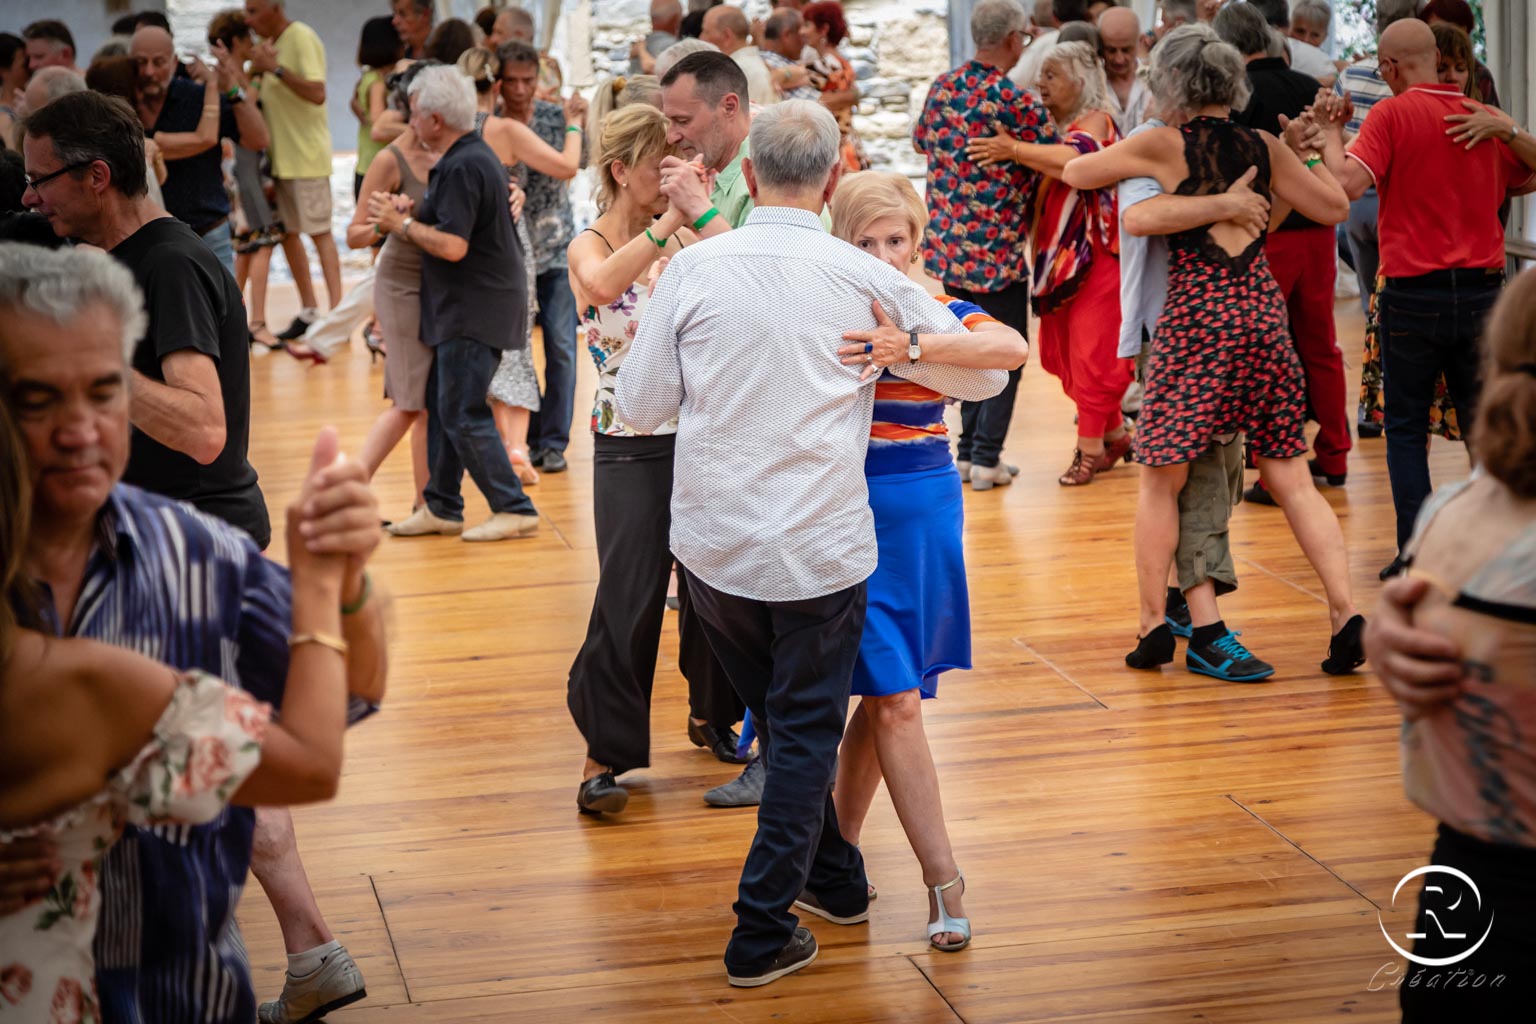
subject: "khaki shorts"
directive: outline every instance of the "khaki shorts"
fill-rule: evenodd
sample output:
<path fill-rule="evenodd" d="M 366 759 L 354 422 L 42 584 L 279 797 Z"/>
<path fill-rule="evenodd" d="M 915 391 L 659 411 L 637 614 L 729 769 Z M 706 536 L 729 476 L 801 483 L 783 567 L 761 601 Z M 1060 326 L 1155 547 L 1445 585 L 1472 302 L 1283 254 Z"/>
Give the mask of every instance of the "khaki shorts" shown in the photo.
<path fill-rule="evenodd" d="M 1240 431 L 1225 443 L 1216 438 L 1189 467 L 1187 482 L 1179 495 L 1179 538 L 1175 561 L 1180 589 L 1186 591 L 1208 580 L 1212 581 L 1219 596 L 1236 590 L 1236 579 L 1229 541 L 1229 524 L 1232 507 L 1241 499 L 1245 464 L 1243 435 Z"/>
<path fill-rule="evenodd" d="M 332 232 L 332 207 L 331 184 L 329 178 L 282 178 L 274 180 L 278 215 L 289 234 L 317 235 Z"/>

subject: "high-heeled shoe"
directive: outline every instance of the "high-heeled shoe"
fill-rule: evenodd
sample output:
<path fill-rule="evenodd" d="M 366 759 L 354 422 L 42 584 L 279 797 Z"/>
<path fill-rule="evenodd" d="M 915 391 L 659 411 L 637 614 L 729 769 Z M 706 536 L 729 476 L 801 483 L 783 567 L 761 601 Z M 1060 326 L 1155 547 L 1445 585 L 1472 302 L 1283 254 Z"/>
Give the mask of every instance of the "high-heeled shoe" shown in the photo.
<path fill-rule="evenodd" d="M 311 369 L 316 366 L 323 365 L 329 362 L 328 358 L 317 350 L 302 342 L 296 341 L 290 341 L 284 347 L 284 351 L 301 363 L 309 363 Z"/>
<path fill-rule="evenodd" d="M 376 320 L 372 320 L 364 325 L 362 333 L 364 343 L 370 355 L 370 366 L 381 358 L 387 358 L 387 349 L 385 340 Z"/>
<path fill-rule="evenodd" d="M 1106 443 L 1104 452 L 1097 460 L 1094 467 L 1095 473 L 1101 473 L 1109 471 L 1123 459 L 1129 460 L 1134 441 L 1134 435 L 1128 430 L 1120 439 Z"/>
<path fill-rule="evenodd" d="M 943 900 L 943 892 L 964 882 L 963 870 L 951 881 L 938 886 L 929 887 L 934 898 L 937 909 L 937 919 L 928 923 L 928 936 L 930 944 L 936 949 L 943 952 L 957 952 L 965 948 L 971 942 L 971 928 L 968 918 L 951 917 L 948 913 Z M 963 935 L 962 939 L 959 943 L 942 944 L 934 940 L 936 936 L 945 933 L 953 933 Z"/>
<path fill-rule="evenodd" d="M 526 451 L 518 448 L 506 447 L 509 461 L 520 482 L 526 487 L 539 483 L 540 475 L 533 466 Z"/>

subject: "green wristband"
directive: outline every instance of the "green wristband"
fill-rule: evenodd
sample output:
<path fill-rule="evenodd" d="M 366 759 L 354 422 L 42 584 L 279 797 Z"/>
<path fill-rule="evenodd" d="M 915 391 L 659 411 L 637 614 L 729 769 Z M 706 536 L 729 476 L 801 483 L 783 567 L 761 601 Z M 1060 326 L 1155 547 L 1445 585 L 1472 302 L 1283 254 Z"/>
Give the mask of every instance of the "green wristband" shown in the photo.
<path fill-rule="evenodd" d="M 648 227 L 644 232 L 645 236 L 658 248 L 665 248 L 669 239 L 665 239 L 659 240 L 653 235 L 651 230 Z"/>
<path fill-rule="evenodd" d="M 712 207 L 707 212 L 694 222 L 692 226 L 695 231 L 700 231 L 709 223 L 721 213 L 716 207 Z"/>
<path fill-rule="evenodd" d="M 340 610 L 343 616 L 348 616 L 356 614 L 364 608 L 370 599 L 372 590 L 370 576 L 365 570 L 363 577 L 363 583 L 361 592 L 356 600 L 349 604 L 343 604 Z"/>

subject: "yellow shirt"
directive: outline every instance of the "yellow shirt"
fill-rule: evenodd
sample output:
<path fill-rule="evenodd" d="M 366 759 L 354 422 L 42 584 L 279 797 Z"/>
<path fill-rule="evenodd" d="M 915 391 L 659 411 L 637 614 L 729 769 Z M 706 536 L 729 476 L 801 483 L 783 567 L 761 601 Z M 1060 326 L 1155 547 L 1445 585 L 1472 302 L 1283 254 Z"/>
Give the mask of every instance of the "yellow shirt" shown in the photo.
<path fill-rule="evenodd" d="M 271 137 L 269 152 L 273 178 L 328 178 L 332 170 L 332 145 L 326 105 L 310 103 L 296 94 L 273 73 L 262 75 L 260 99 Z M 324 81 L 326 76 L 325 50 L 319 37 L 308 25 L 295 21 L 288 25 L 275 41 L 278 64 L 284 71 L 310 81 Z"/>

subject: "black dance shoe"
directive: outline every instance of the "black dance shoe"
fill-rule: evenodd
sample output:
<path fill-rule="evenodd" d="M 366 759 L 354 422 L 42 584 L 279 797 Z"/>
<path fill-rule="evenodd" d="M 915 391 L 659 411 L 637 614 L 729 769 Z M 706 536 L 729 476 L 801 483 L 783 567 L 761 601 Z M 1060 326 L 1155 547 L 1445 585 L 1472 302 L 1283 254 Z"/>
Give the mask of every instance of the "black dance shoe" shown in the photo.
<path fill-rule="evenodd" d="M 727 728 L 724 735 L 707 723 L 702 725 L 695 724 L 690 717 L 688 724 L 688 737 L 695 746 L 708 749 L 719 761 L 730 764 L 746 764 L 751 757 L 740 756 L 737 752 L 739 748 L 739 737 L 733 729 Z"/>
<path fill-rule="evenodd" d="M 1349 619 L 1341 630 L 1332 637 L 1327 657 L 1321 664 L 1321 669 L 1326 673 L 1332 675 L 1345 675 L 1353 672 L 1367 660 L 1363 645 L 1363 631 L 1367 622 L 1363 616 L 1357 614 Z"/>
<path fill-rule="evenodd" d="M 615 776 L 610 772 L 605 772 L 582 782 L 578 792 L 578 806 L 580 813 L 594 815 L 606 813 L 617 813 L 623 810 L 627 804 L 628 792 L 616 783 Z"/>
<path fill-rule="evenodd" d="M 1158 626 L 1147 635 L 1139 638 L 1137 648 L 1125 656 L 1125 664 L 1134 669 L 1155 669 L 1162 665 L 1171 663 L 1175 657 L 1176 645 L 1174 634 L 1166 623 Z"/>

